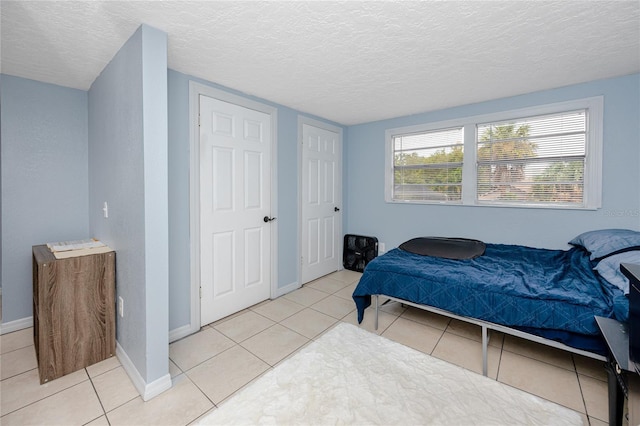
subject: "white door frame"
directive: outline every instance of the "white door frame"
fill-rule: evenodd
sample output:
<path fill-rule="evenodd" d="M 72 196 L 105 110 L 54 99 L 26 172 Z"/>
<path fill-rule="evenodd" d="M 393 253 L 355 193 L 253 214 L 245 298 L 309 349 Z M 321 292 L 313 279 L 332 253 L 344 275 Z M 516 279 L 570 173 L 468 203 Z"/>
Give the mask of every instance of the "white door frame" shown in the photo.
<path fill-rule="evenodd" d="M 302 161 L 303 151 L 300 146 L 303 138 L 303 125 L 305 124 L 339 134 L 341 145 L 341 149 L 339 153 L 341 170 L 340 171 L 340 185 L 343 185 L 344 174 L 343 157 L 344 147 L 343 128 L 304 116 L 298 115 L 298 139 L 299 143 L 298 148 L 298 241 L 297 243 L 298 247 L 297 252 L 298 256 L 297 269 L 297 277 L 298 287 L 302 287 L 302 252 L 303 248 L 302 241 L 302 217 L 303 199 L 302 195 L 303 189 L 303 172 Z M 341 191 L 343 199 L 339 200 L 342 212 L 338 228 L 338 235 L 342 236 L 344 212 L 344 190 Z M 342 247 L 339 243 L 339 257 L 342 258 Z M 344 269 L 341 261 L 337 270 Z"/>
<path fill-rule="evenodd" d="M 200 190 L 199 185 L 200 173 L 199 142 L 200 138 L 199 123 L 199 96 L 203 95 L 268 114 L 271 118 L 271 196 L 271 217 L 277 217 L 277 152 L 277 108 L 189 80 L 189 111 L 190 145 L 190 220 L 191 297 L 190 322 L 189 330 L 185 335 L 197 332 L 201 327 L 200 270 Z M 277 295 L 278 234 L 278 224 L 275 220 L 270 226 L 271 238 L 271 286 L 270 291 L 272 299 Z"/>

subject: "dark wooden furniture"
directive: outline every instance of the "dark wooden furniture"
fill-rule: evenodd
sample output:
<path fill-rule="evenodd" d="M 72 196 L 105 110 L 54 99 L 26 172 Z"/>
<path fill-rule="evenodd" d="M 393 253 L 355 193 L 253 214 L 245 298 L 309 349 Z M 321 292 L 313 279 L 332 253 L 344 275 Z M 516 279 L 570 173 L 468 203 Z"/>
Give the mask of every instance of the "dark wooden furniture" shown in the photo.
<path fill-rule="evenodd" d="M 633 395 L 630 389 L 637 389 L 638 383 L 638 375 L 635 369 L 635 365 L 629 362 L 628 340 L 627 325 L 609 318 L 596 317 L 596 321 L 607 344 L 609 352 L 605 366 L 607 372 L 608 380 L 609 425 L 623 425 L 623 409 L 625 399 L 628 399 L 628 405 L 630 409 L 639 402 L 636 401 L 637 395 Z M 630 426 L 637 424 L 629 422 Z"/>
<path fill-rule="evenodd" d="M 632 371 L 634 367 L 636 374 L 628 373 L 628 388 L 629 425 L 640 425 L 640 324 L 640 265 L 636 264 L 622 263 L 620 267 L 621 272 L 629 279 L 630 283 L 629 301 L 630 305 L 628 322 L 629 354 L 629 370 Z"/>
<path fill-rule="evenodd" d="M 630 350 L 629 331 L 632 326 L 635 333 L 640 324 L 622 323 L 608 318 L 596 317 L 596 321 L 605 340 L 609 351 L 606 366 L 608 377 L 609 425 L 623 425 L 623 408 L 625 399 L 627 399 L 629 415 L 629 425 L 640 425 L 640 365 L 630 358 Z M 640 286 L 640 265 L 622 264 L 620 268 L 622 273 L 630 280 L 630 285 Z M 637 318 L 630 313 L 629 322 L 637 322 Z M 630 305 L 630 311 L 635 308 Z"/>
<path fill-rule="evenodd" d="M 38 363 L 41 384 L 70 373 L 115 355 L 115 252 L 104 253 L 57 259 L 46 245 L 33 246 L 33 299 L 34 341 Z"/>

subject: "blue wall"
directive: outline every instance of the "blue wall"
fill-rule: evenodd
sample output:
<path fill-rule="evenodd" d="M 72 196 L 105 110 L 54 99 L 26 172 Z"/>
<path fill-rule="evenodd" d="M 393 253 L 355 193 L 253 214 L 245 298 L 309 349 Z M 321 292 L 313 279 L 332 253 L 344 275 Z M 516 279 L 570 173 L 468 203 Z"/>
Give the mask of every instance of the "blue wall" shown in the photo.
<path fill-rule="evenodd" d="M 190 323 L 190 229 L 190 225 L 189 148 L 190 144 L 189 135 L 189 97 L 188 80 L 181 74 L 168 70 L 168 114 L 169 118 L 168 129 L 168 150 L 169 154 L 168 169 L 168 186 L 169 208 L 168 212 L 169 230 L 169 329 L 172 330 Z"/>
<path fill-rule="evenodd" d="M 117 254 L 117 295 L 124 299 L 124 318 L 117 317 L 117 341 L 147 384 L 168 374 L 168 301 L 167 136 L 167 111 L 166 34 L 143 25 L 125 44 L 93 83 L 89 92 L 89 220 L 91 233 L 115 249 Z M 105 201 L 109 204 L 109 218 L 103 218 L 102 206 Z"/>
<path fill-rule="evenodd" d="M 193 81 L 272 106 L 277 107 L 278 121 L 277 125 L 278 135 L 277 169 L 278 221 L 278 287 L 280 288 L 297 283 L 299 266 L 298 241 L 298 117 L 303 114 L 295 110 L 261 99 L 250 96 L 201 79 L 169 70 L 168 75 L 169 99 L 169 228 L 170 322 L 168 327 L 172 330 L 190 323 L 190 250 L 189 225 L 189 80 Z M 318 120 L 337 125 L 321 118 L 309 116 Z"/>
<path fill-rule="evenodd" d="M 146 297 L 163 294 L 157 288 L 151 291 L 126 284 L 146 282 L 148 270 L 144 254 L 148 247 L 144 232 L 147 216 L 143 216 L 146 190 L 155 190 L 143 187 L 145 158 L 141 139 L 145 132 L 141 94 L 142 40 L 131 40 L 117 56 L 96 80 L 89 93 L 89 106 L 86 92 L 2 75 L 2 186 L 2 214 L 3 245 L 26 241 L 21 253 L 4 250 L 2 260 L 4 322 L 31 317 L 31 245 L 51 241 L 93 236 L 102 239 L 118 251 L 118 294 L 125 299 L 125 319 L 118 321 L 118 340 L 122 345 L 144 337 Z M 189 174 L 189 79 L 277 107 L 278 111 L 278 288 L 296 284 L 299 265 L 298 246 L 298 119 L 300 112 L 199 79 L 169 70 L 167 84 L 153 80 L 146 92 L 151 93 L 168 85 L 168 177 L 148 179 L 150 184 L 168 181 L 168 245 L 169 323 L 164 329 L 173 330 L 190 322 Z M 124 347 L 130 356 L 143 358 L 144 344 Z M 110 219 L 102 218 L 102 205 L 105 200 L 109 203 Z M 58 173 L 59 186 L 53 189 L 52 171 Z M 33 168 L 47 170 L 46 176 L 30 173 Z M 16 197 L 23 201 L 21 209 L 13 209 Z M 156 312 L 158 328 L 162 328 L 162 316 Z M 53 205 L 61 215 L 55 215 L 48 207 Z M 143 328 L 124 326 L 129 321 Z M 158 221 L 165 220 L 160 209 Z M 154 125 L 147 132 L 163 127 Z M 34 126 L 43 117 L 42 126 Z M 91 117 L 88 126 L 87 109 Z M 151 303 L 162 305 L 162 300 Z M 306 115 L 336 125 L 317 117 Z"/>
<path fill-rule="evenodd" d="M 118 340 L 146 379 L 153 380 L 164 372 L 167 332 L 190 323 L 189 168 L 189 79 L 277 107 L 278 111 L 278 288 L 296 283 L 298 270 L 298 111 L 167 69 L 160 36 L 146 26 L 128 42 L 92 86 L 88 100 L 85 92 L 3 75 L 1 80 L 2 100 L 2 253 L 3 323 L 31 316 L 31 245 L 49 241 L 97 236 L 113 246 L 118 252 L 118 292 L 125 300 L 125 318 L 118 321 Z M 640 123 L 640 75 L 629 76 L 344 128 L 344 232 L 377 236 L 389 248 L 418 235 L 443 235 L 479 238 L 489 242 L 517 243 L 540 247 L 563 248 L 571 237 L 587 229 L 618 227 L 640 229 L 640 217 L 631 213 L 640 210 Z M 392 204 L 384 202 L 384 133 L 386 129 L 599 95 L 604 95 L 604 156 L 603 209 L 590 211 Z M 109 201 L 110 219 L 102 219 L 102 202 Z M 163 87 L 168 87 L 168 105 L 162 102 Z M 161 133 L 168 127 L 168 148 Z M 168 247 L 168 254 L 155 248 Z M 162 117 L 163 107 L 169 116 Z"/>
<path fill-rule="evenodd" d="M 2 322 L 5 324 L 32 316 L 32 246 L 54 241 L 89 238 L 88 211 L 87 131 L 87 92 L 5 75 L 0 75 L 1 108 L 2 234 Z"/>
<path fill-rule="evenodd" d="M 345 182 L 346 218 L 345 228 L 347 233 L 374 235 L 390 249 L 411 238 L 419 236 L 454 236 L 480 239 L 487 242 L 520 244 L 537 247 L 554 248 L 566 248 L 569 240 L 583 231 L 602 228 L 628 228 L 640 230 L 640 164 L 640 75 L 634 75 L 597 81 L 519 96 L 349 127 L 346 134 L 345 158 L 347 173 Z M 604 134 L 603 187 L 602 208 L 595 211 L 429 205 L 414 205 L 386 203 L 384 198 L 385 129 L 439 121 L 589 97 L 604 95 Z"/>
<path fill-rule="evenodd" d="M 149 382 L 164 377 L 168 378 L 169 368 L 168 338 L 169 322 L 169 289 L 168 186 L 168 117 L 167 34 L 154 28 L 142 26 L 143 49 L 142 54 L 143 124 L 144 148 L 145 232 L 145 263 L 146 333 L 147 337 L 146 348 L 147 375 L 145 379 Z"/>

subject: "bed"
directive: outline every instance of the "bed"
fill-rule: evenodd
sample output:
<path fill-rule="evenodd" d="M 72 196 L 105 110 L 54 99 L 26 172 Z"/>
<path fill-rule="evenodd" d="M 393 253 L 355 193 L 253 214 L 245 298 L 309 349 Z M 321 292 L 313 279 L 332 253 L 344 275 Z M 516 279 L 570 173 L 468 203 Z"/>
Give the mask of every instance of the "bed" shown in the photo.
<path fill-rule="evenodd" d="M 572 247 L 567 250 L 552 250 L 515 245 L 487 244 L 483 254 L 470 259 L 457 259 L 419 254 L 396 248 L 372 260 L 367 266 L 353 294 L 358 313 L 358 322 L 362 321 L 365 309 L 373 303 L 377 322 L 380 297 L 476 324 L 482 327 L 483 353 L 483 371 L 486 376 L 488 332 L 494 330 L 539 342 L 593 358 L 604 360 L 605 346 L 600 336 L 594 317 L 599 316 L 625 321 L 628 315 L 628 300 L 625 294 L 624 276 L 618 272 L 620 261 L 640 263 L 640 232 L 616 229 L 592 231 L 582 234 L 571 241 Z"/>

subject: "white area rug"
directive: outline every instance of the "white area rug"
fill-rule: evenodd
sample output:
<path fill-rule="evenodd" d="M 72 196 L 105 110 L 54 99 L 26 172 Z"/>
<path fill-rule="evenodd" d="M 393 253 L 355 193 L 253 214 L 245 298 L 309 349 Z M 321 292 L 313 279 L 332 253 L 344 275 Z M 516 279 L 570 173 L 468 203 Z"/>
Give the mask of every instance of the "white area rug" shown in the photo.
<path fill-rule="evenodd" d="M 267 373 L 226 401 L 216 410 L 199 421 L 200 425 L 256 425 L 260 424 L 299 425 L 357 424 L 362 425 L 515 425 L 582 425 L 581 415 L 566 408 L 422 353 L 348 324 L 342 323 Z"/>

